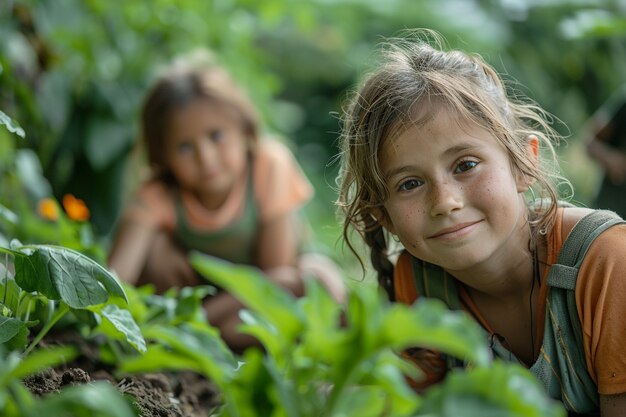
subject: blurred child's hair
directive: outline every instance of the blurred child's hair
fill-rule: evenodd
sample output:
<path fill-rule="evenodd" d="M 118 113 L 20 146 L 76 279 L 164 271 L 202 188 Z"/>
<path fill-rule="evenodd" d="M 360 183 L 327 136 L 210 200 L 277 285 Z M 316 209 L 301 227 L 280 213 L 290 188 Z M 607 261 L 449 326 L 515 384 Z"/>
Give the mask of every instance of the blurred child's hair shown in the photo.
<path fill-rule="evenodd" d="M 558 197 L 557 184 L 565 180 L 558 175 L 558 165 L 553 142 L 560 138 L 550 125 L 551 117 L 531 100 L 508 98 L 504 83 L 496 72 L 481 57 L 454 50 L 444 50 L 444 40 L 434 31 L 417 29 L 381 44 L 383 61 L 378 68 L 366 76 L 344 110 L 342 118 L 342 133 L 340 138 L 341 164 L 337 181 L 339 188 L 338 206 L 344 217 L 343 236 L 350 249 L 359 257 L 350 239 L 350 227 L 354 228 L 371 249 L 370 259 L 378 274 L 379 283 L 387 292 L 390 298 L 394 298 L 392 282 L 393 267 L 388 258 L 387 238 L 379 221 L 380 216 L 387 216 L 383 204 L 389 194 L 379 163 L 380 153 L 386 142 L 411 126 L 426 124 L 441 109 L 455 115 L 460 126 L 475 124 L 491 132 L 508 153 L 513 173 L 523 176 L 532 187 L 530 192 L 542 203 L 534 204 L 530 214 L 533 243 L 539 233 L 545 233 L 553 225 Z M 549 159 L 549 164 L 539 163 L 528 154 L 529 135 L 539 137 L 541 154 Z"/>
<path fill-rule="evenodd" d="M 164 151 L 167 138 L 168 125 L 173 112 L 193 101 L 201 99 L 231 108 L 240 117 L 243 130 L 250 143 L 251 150 L 259 139 L 259 119 L 256 109 L 248 96 L 234 81 L 227 71 L 215 63 L 212 56 L 208 51 L 201 49 L 185 55 L 175 60 L 162 72 L 148 92 L 143 105 L 141 117 L 141 140 L 147 154 L 148 161 L 155 175 L 167 178 L 170 174 L 164 171 Z"/>

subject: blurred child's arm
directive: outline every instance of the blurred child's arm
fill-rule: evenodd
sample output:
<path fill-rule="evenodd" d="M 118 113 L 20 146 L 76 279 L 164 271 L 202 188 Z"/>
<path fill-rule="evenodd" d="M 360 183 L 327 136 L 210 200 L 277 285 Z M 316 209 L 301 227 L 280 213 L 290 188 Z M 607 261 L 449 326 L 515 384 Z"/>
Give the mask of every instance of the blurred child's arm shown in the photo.
<path fill-rule="evenodd" d="M 314 191 L 310 183 L 301 170 L 296 160 L 286 146 L 280 143 L 272 141 L 262 142 L 257 152 L 257 157 L 255 165 L 255 196 L 259 204 L 260 219 L 259 230 L 259 244 L 256 259 L 257 266 L 266 271 L 278 267 L 296 267 L 299 248 L 301 221 L 299 217 L 299 211 L 313 196 Z"/>
<path fill-rule="evenodd" d="M 131 220 L 124 220 L 118 229 L 109 256 L 109 268 L 115 272 L 122 280 L 131 284 L 136 284 L 139 278 L 149 251 L 152 241 L 156 234 L 156 230 L 145 224 L 135 222 Z"/>
<path fill-rule="evenodd" d="M 287 213 L 261 226 L 259 237 L 258 266 L 265 271 L 278 267 L 287 266 L 295 266 L 297 262 L 298 248 L 298 235 L 296 231 L 296 219 L 293 213 Z"/>
<path fill-rule="evenodd" d="M 165 231 L 173 228 L 174 216 L 170 198 L 166 188 L 157 182 L 153 182 L 142 186 L 122 214 L 120 223 L 116 230 L 113 242 L 109 252 L 109 267 L 116 272 L 121 279 L 133 285 L 137 284 L 142 272 L 146 266 L 146 262 L 154 258 L 150 254 L 157 241 L 157 237 Z"/>

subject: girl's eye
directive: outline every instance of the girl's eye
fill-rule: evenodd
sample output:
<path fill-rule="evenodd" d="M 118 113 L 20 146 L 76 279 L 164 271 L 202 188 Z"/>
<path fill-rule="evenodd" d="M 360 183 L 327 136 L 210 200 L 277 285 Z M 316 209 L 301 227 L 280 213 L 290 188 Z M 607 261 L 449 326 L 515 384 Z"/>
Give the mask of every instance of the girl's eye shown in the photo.
<path fill-rule="evenodd" d="M 478 165 L 478 161 L 469 160 L 465 160 L 460 162 L 457 166 L 455 170 L 455 173 L 460 173 L 468 171 L 474 168 Z"/>
<path fill-rule="evenodd" d="M 399 185 L 399 191 L 409 191 L 422 185 L 424 183 L 420 180 L 415 179 L 411 179 L 404 182 Z"/>
<path fill-rule="evenodd" d="M 211 130 L 209 133 L 209 137 L 212 141 L 217 142 L 221 141 L 224 137 L 224 132 L 221 130 L 217 129 L 215 130 Z"/>

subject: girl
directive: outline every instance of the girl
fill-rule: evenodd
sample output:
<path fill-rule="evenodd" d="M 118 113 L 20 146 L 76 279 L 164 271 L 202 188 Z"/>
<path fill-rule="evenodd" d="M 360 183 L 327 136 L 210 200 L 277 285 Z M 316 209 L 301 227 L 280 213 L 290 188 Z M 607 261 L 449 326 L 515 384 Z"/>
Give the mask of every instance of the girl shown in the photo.
<path fill-rule="evenodd" d="M 259 140 L 259 121 L 253 105 L 225 71 L 202 56 L 193 56 L 175 61 L 156 82 L 145 99 L 141 119 L 142 137 L 152 175 L 141 185 L 123 214 L 110 251 L 109 265 L 123 280 L 132 284 L 153 283 L 159 293 L 171 287 L 180 287 L 202 283 L 187 261 L 186 252 L 195 249 L 233 262 L 254 265 L 265 271 L 269 279 L 299 295 L 303 292 L 302 275 L 312 275 L 320 279 L 339 302 L 343 299 L 343 285 L 338 271 L 330 260 L 320 255 L 301 255 L 299 251 L 302 234 L 297 214 L 300 207 L 312 198 L 313 190 L 288 149 L 277 141 Z M 203 302 L 209 321 L 221 330 L 223 338 L 234 350 L 239 351 L 254 342 L 251 338 L 237 332 L 238 313 L 242 306 L 231 295 L 221 292 Z"/>
<path fill-rule="evenodd" d="M 379 275 L 379 282 L 391 299 L 410 304 L 420 296 L 420 289 L 427 295 L 433 281 L 444 289 L 441 297 L 470 313 L 484 329 L 492 343 L 504 347 L 495 351 L 501 357 L 516 360 L 547 379 L 547 394 L 562 401 L 567 409 L 578 412 L 602 412 L 603 416 L 626 416 L 626 356 L 623 352 L 626 335 L 624 328 L 626 284 L 626 225 L 613 226 L 596 238 L 580 267 L 575 289 L 574 328 L 583 330 L 580 345 L 565 347 L 572 352 L 580 350 L 582 379 L 587 378 L 592 388 L 587 387 L 567 373 L 571 370 L 549 354 L 559 344 L 562 322 L 556 321 L 556 330 L 552 333 L 551 300 L 556 291 L 545 280 L 559 253 L 560 246 L 576 223 L 592 210 L 581 208 L 560 208 L 555 180 L 564 181 L 539 160 L 540 145 L 557 167 L 552 141 L 558 137 L 545 120 L 546 113 L 533 103 L 509 98 L 500 78 L 481 58 L 458 51 L 443 51 L 441 38 L 431 31 L 416 31 L 415 38 L 404 38 L 385 44 L 383 64 L 363 81 L 344 114 L 341 144 L 340 195 L 338 203 L 345 215 L 344 237 L 354 252 L 348 232 L 353 226 L 370 248 L 372 263 Z M 442 379 L 445 366 L 433 352 L 413 348 L 407 353 L 426 371 L 427 379 L 419 388 Z M 403 246 L 393 266 L 390 237 Z M 541 198 L 527 201 L 527 193 Z"/>

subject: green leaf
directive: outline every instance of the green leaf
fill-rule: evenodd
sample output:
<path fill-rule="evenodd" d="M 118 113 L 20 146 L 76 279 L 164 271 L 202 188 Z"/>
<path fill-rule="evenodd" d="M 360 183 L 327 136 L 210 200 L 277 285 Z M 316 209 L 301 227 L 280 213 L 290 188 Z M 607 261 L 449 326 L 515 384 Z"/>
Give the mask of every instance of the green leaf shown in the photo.
<path fill-rule="evenodd" d="M 503 362 L 497 359 L 491 367 L 483 367 L 466 370 L 456 369 L 451 372 L 441 384 L 434 386 L 427 390 L 424 396 L 424 405 L 419 415 L 435 415 L 443 417 L 456 417 L 460 415 L 471 417 L 495 416 L 502 417 L 565 417 L 565 410 L 561 404 L 547 396 L 544 390 L 537 380 L 529 370 L 517 364 Z"/>
<path fill-rule="evenodd" d="M 100 325 L 100 329 L 106 334 L 112 336 L 116 333 L 123 335 L 128 343 L 140 352 L 146 352 L 146 343 L 137 324 L 128 310 L 119 307 L 113 304 L 107 304 L 104 308 L 98 309 L 94 309 L 104 321 Z"/>
<path fill-rule="evenodd" d="M 201 364 L 184 353 L 173 351 L 161 345 L 152 344 L 148 346 L 145 352 L 141 355 L 123 359 L 117 368 L 120 372 L 127 373 L 144 373 L 168 370 L 176 371 L 179 370 L 187 370 L 191 371 L 202 372 Z"/>
<path fill-rule="evenodd" d="M 177 320 L 188 322 L 189 321 L 205 321 L 206 319 L 205 312 L 202 306 L 202 300 L 208 296 L 216 294 L 217 291 L 215 287 L 208 285 L 200 285 L 202 286 L 186 287 L 181 288 L 179 293 L 175 311 L 175 315 Z"/>
<path fill-rule="evenodd" d="M 387 398 L 386 394 L 380 387 L 374 386 L 355 386 L 345 390 L 334 411 L 333 415 L 340 416 L 378 417 L 385 415 Z"/>
<path fill-rule="evenodd" d="M 78 309 L 106 303 L 110 295 L 121 298 L 127 301 L 126 296 L 121 285 L 113 275 L 95 261 L 79 252 L 63 247 L 51 245 L 28 245 L 20 248 L 23 256 L 15 256 L 16 281 L 21 288 L 29 292 L 36 291 L 53 300 L 62 300 L 71 307 Z"/>
<path fill-rule="evenodd" d="M 0 111 L 0 125 L 5 125 L 9 132 L 13 133 L 25 139 L 25 133 L 23 129 L 19 125 L 16 121 L 13 120 L 7 115 L 4 112 Z"/>
<path fill-rule="evenodd" d="M 17 224 L 19 220 L 18 216 L 12 211 L 5 206 L 1 204 L 0 205 L 0 218 L 2 218 L 8 222 L 12 224 Z"/>
<path fill-rule="evenodd" d="M 3 372 L 0 375 L 0 386 L 5 386 L 10 381 L 20 379 L 58 365 L 62 363 L 67 363 L 74 359 L 77 355 L 77 349 L 69 346 L 63 346 L 61 347 L 53 347 L 36 349 L 26 357 L 21 358 L 15 353 L 11 354 L 2 365 Z"/>
<path fill-rule="evenodd" d="M 24 330 L 28 327 L 26 325 L 23 321 L 10 317 L 0 316 L 0 344 L 6 343 L 20 333 L 20 331 Z"/>
<path fill-rule="evenodd" d="M 131 405 L 117 389 L 107 382 L 101 381 L 96 381 L 89 384 L 82 384 L 63 389 L 58 393 L 54 395 L 48 396 L 42 401 L 38 403 L 34 411 L 34 415 L 38 415 L 61 416 L 70 415 L 78 417 L 136 417 L 136 414 Z"/>
<path fill-rule="evenodd" d="M 304 316 L 296 301 L 295 297 L 269 280 L 259 269 L 243 265 L 237 265 L 219 258 L 196 252 L 192 252 L 189 257 L 192 266 L 204 276 L 232 294 L 250 309 L 260 314 L 266 320 L 276 327 L 278 336 L 284 346 L 290 346 L 303 328 Z"/>
<path fill-rule="evenodd" d="M 169 325 L 146 325 L 142 329 L 145 338 L 169 346 L 172 351 L 187 357 L 195 361 L 199 367 L 199 371 L 217 383 L 229 379 L 233 372 L 238 366 L 237 360 L 220 337 L 218 330 L 205 323 L 197 323 L 182 324 L 178 327 L 173 327 Z"/>
<path fill-rule="evenodd" d="M 18 309 L 20 294 L 22 291 L 15 281 L 13 277 L 9 277 L 3 281 L 3 285 L 0 285 L 0 305 L 10 310 L 12 315 L 16 314 L 16 310 Z"/>
<path fill-rule="evenodd" d="M 402 349 L 414 346 L 430 348 L 450 354 L 460 359 L 472 362 L 476 365 L 487 365 L 490 361 L 490 354 L 479 326 L 465 312 L 450 311 L 441 300 L 423 298 L 411 306 L 396 303 L 388 309 L 382 322 L 380 330 L 388 345 L 398 349 Z"/>

